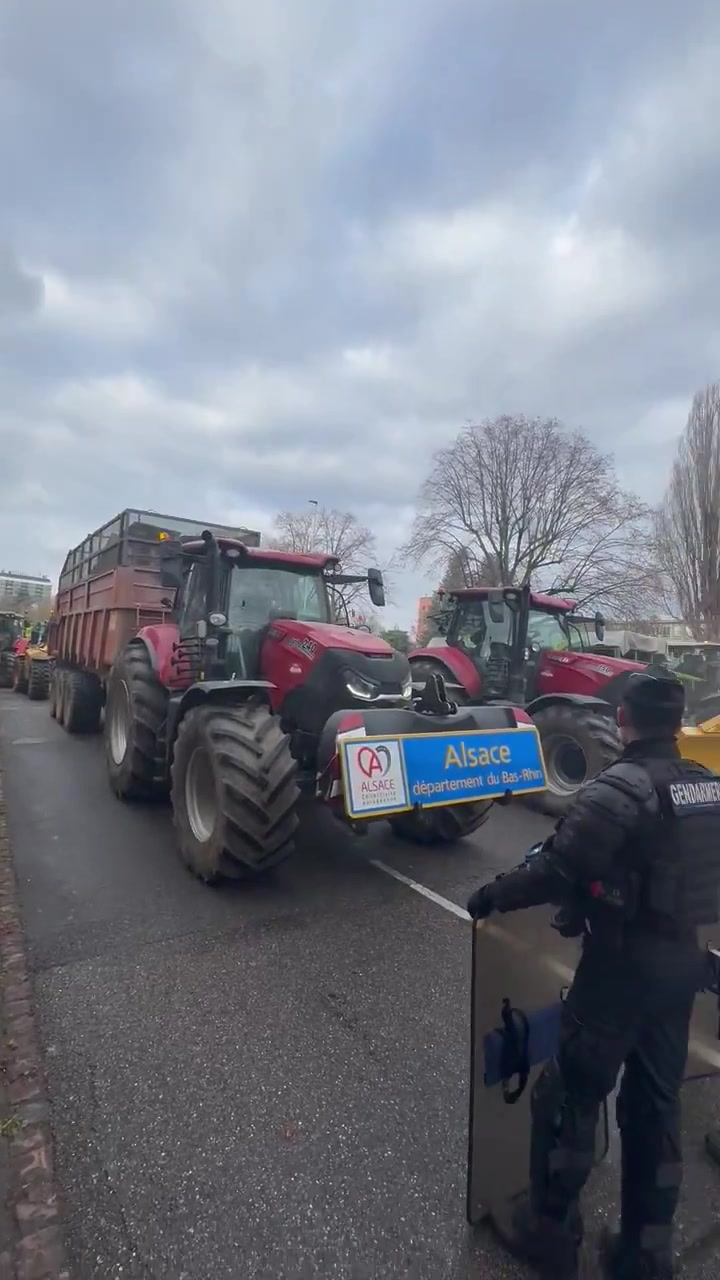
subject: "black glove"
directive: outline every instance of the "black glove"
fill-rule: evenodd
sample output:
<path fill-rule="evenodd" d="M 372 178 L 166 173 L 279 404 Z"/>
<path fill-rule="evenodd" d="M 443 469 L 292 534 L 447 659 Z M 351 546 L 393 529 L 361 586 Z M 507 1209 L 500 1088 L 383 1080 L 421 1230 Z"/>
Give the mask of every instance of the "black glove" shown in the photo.
<path fill-rule="evenodd" d="M 475 920 L 483 919 L 489 916 L 495 908 L 492 892 L 493 888 L 492 884 L 487 884 L 482 886 L 472 894 L 467 903 L 467 910 L 470 916 Z"/>

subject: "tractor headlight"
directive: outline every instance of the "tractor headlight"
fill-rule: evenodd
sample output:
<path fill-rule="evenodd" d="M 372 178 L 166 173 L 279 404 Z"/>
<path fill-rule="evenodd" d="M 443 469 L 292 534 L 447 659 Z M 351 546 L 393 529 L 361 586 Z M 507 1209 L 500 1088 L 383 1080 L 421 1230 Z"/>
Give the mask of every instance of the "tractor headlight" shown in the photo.
<path fill-rule="evenodd" d="M 345 681 L 348 692 L 354 697 L 360 700 L 367 701 L 374 700 L 378 696 L 380 689 L 379 684 L 366 678 L 351 670 L 345 670 Z"/>
<path fill-rule="evenodd" d="M 409 674 L 402 680 L 401 690 L 403 699 L 410 700 L 412 696 L 413 682 L 411 673 L 407 673 Z"/>

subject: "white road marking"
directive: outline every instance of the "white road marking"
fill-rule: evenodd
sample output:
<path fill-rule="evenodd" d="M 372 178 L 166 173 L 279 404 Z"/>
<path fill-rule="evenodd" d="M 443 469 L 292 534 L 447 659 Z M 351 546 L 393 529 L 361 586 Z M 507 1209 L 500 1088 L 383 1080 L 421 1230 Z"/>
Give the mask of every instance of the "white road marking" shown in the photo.
<path fill-rule="evenodd" d="M 458 918 L 470 922 L 470 916 L 466 910 L 450 900 L 444 897 L 418 882 L 413 880 L 379 860 L 370 860 L 372 865 L 424 897 L 440 906 Z"/>
<path fill-rule="evenodd" d="M 433 890 L 405 875 L 380 860 L 371 860 L 371 865 L 463 921 L 470 922 L 470 916 L 466 910 Z M 720 1070 L 720 1049 L 716 1048 L 704 1037 L 692 1036 L 689 1042 L 690 1055 L 711 1067 Z M 569 984 L 573 979 L 574 971 L 549 953 L 535 953 L 534 957 Z M 519 949 L 527 949 L 516 935 L 510 934 L 494 921 L 486 921 L 484 925 L 500 939 Z"/>

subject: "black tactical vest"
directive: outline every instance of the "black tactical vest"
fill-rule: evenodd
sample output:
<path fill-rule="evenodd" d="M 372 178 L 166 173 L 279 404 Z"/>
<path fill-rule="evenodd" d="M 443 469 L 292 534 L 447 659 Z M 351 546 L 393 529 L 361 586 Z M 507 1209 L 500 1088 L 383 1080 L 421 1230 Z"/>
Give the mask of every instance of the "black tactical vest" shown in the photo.
<path fill-rule="evenodd" d="M 653 782 L 660 802 L 660 815 L 640 842 L 640 897 L 637 920 L 662 933 L 682 933 L 698 926 L 715 924 L 720 917 L 720 778 L 698 764 L 681 759 L 637 758 L 636 762 L 646 770 Z"/>

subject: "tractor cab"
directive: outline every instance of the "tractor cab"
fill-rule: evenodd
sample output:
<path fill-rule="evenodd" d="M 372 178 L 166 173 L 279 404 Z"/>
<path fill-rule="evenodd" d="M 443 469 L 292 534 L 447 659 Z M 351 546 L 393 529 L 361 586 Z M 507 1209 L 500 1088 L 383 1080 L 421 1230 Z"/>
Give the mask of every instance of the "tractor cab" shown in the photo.
<path fill-rule="evenodd" d="M 382 574 L 370 568 L 365 576 L 340 574 L 337 558 L 326 554 L 300 554 L 246 547 L 235 539 L 216 537 L 208 530 L 201 538 L 166 547 L 162 571 L 163 586 L 173 586 L 176 593 L 160 602 L 171 612 L 172 652 L 158 664 L 160 681 L 170 694 L 181 696 L 194 684 L 246 682 L 259 684 L 258 693 L 281 718 L 286 732 L 291 736 L 294 756 L 304 770 L 314 771 L 319 739 L 328 720 L 338 711 L 367 706 L 410 707 L 413 684 L 407 657 L 396 652 L 383 638 L 339 623 L 330 594 L 348 583 L 366 583 L 372 604 L 380 608 L 385 601 Z M 178 700 L 171 698 L 169 720 L 178 709 Z"/>
<path fill-rule="evenodd" d="M 317 636 L 327 632 L 327 644 L 331 645 L 339 625 L 337 594 L 344 584 L 367 582 L 371 603 L 380 608 L 385 602 L 382 573 L 370 568 L 366 575 L 339 574 L 337 557 L 319 553 L 293 553 L 246 547 L 237 540 L 207 535 L 200 539 L 190 539 L 166 546 L 163 562 L 163 585 L 175 587 L 174 600 L 167 599 L 179 628 L 182 653 L 202 659 L 207 678 L 252 680 L 265 678 L 264 650 L 268 640 L 284 638 L 287 652 L 310 658 L 324 643 Z M 371 647 L 388 647 L 373 636 Z M 343 637 L 344 646 L 352 642 Z M 358 639 L 361 648 L 368 647 Z"/>
<path fill-rule="evenodd" d="M 615 716 L 631 671 L 643 669 L 641 664 L 594 653 L 591 632 L 600 643 L 604 636 L 604 620 L 599 612 L 590 620 L 575 613 L 571 600 L 533 592 L 527 587 L 479 587 L 453 591 L 436 622 L 445 640 L 439 645 L 418 650 L 409 655 L 414 687 L 425 687 L 432 676 L 441 676 L 448 697 L 457 703 L 475 705 L 490 702 L 508 703 L 522 707 L 534 722 L 540 734 L 547 771 L 548 787 L 538 802 L 547 814 L 562 816 L 580 785 L 618 757 L 619 745 Z"/>
<path fill-rule="evenodd" d="M 37 622 L 31 627 L 28 638 L 29 642 L 29 646 L 43 648 L 47 646 L 48 628 L 48 622 Z"/>
<path fill-rule="evenodd" d="M 4 652 L 12 650 L 18 638 L 22 636 L 24 621 L 20 615 L 5 612 L 7 613 L 0 613 L 0 652 Z"/>
<path fill-rule="evenodd" d="M 480 587 L 461 589 L 450 593 L 447 606 L 436 621 L 447 645 L 459 650 L 470 660 L 481 678 L 485 699 L 510 699 L 522 703 L 529 701 L 534 694 L 538 667 L 542 655 L 549 651 L 586 651 L 592 647 L 587 619 L 573 614 L 573 603 L 569 600 L 532 592 L 527 588 L 499 588 Z M 604 620 L 598 612 L 592 620 L 595 638 L 600 642 L 604 634 Z"/>
<path fill-rule="evenodd" d="M 687 713 L 699 722 L 715 714 L 720 706 L 720 644 L 713 642 L 686 641 L 669 643 L 668 666 L 685 685 Z"/>

